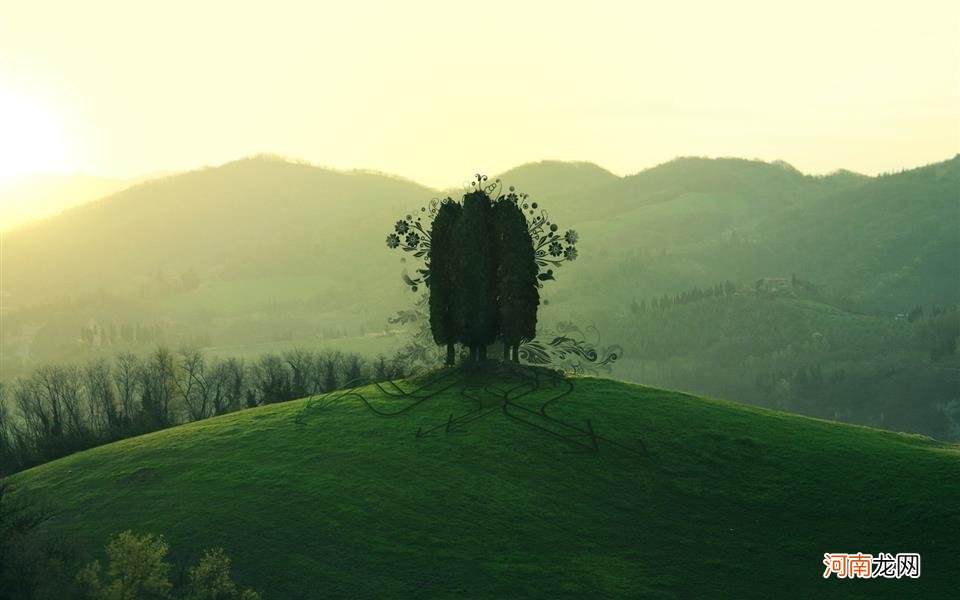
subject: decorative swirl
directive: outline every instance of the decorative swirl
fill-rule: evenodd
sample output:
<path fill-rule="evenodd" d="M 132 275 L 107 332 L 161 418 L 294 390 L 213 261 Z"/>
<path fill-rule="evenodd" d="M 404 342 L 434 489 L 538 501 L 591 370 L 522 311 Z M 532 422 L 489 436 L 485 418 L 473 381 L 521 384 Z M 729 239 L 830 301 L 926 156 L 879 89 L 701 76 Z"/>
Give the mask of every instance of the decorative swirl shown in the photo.
<path fill-rule="evenodd" d="M 557 324 L 555 333 L 549 333 L 545 336 L 546 342 L 537 339 L 528 341 L 520 346 L 519 355 L 525 362 L 537 365 L 549 365 L 576 373 L 589 373 L 609 372 L 614 364 L 622 354 L 622 348 L 618 345 L 599 347 L 599 332 L 595 326 L 591 325 L 582 329 L 570 321 L 564 321 Z M 588 339 L 588 335 L 594 340 Z"/>

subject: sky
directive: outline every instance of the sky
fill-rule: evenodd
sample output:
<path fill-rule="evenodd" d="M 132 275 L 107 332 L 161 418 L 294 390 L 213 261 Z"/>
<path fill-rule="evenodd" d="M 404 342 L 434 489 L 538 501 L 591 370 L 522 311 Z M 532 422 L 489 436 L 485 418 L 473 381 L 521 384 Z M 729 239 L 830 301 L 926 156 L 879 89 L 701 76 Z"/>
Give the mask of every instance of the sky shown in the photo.
<path fill-rule="evenodd" d="M 269 152 L 337 168 L 367 168 L 398 174 L 435 187 L 455 186 L 476 172 L 496 173 L 526 162 L 545 159 L 593 161 L 619 174 L 630 174 L 678 156 L 733 156 L 787 161 L 805 172 L 822 173 L 841 168 L 872 174 L 943 160 L 959 152 L 960 113 L 960 3 L 919 0 L 908 2 L 580 2 L 341 2 L 139 2 L 98 0 L 63 2 L 0 0 L 0 178 L 35 172 L 78 173 L 127 178 L 155 171 L 184 170 Z"/>

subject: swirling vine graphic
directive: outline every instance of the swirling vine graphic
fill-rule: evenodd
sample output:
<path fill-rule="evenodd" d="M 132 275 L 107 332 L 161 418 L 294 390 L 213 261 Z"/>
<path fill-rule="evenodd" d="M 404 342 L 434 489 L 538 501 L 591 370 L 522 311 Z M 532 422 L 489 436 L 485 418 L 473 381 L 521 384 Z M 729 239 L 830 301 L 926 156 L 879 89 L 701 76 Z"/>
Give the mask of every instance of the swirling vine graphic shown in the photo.
<path fill-rule="evenodd" d="M 520 193 L 511 185 L 504 194 L 500 178 L 488 183 L 488 176 L 477 173 L 468 187 L 485 193 L 494 201 L 510 201 L 522 210 L 532 239 L 538 268 L 537 283 L 542 288 L 544 283 L 555 279 L 554 269 L 561 267 L 564 263 L 576 260 L 579 255 L 576 245 L 579 240 L 578 232 L 571 229 L 561 233 L 558 225 L 552 222 L 547 211 L 535 201 L 531 201 L 528 194 Z M 396 221 L 393 231 L 386 236 L 386 244 L 389 249 L 398 249 L 422 262 L 413 275 L 404 269 L 400 277 L 411 291 L 418 292 L 423 285 L 429 287 L 430 271 L 429 259 L 431 246 L 430 225 L 444 203 L 456 202 L 452 197 L 434 198 L 417 212 L 408 214 Z"/>

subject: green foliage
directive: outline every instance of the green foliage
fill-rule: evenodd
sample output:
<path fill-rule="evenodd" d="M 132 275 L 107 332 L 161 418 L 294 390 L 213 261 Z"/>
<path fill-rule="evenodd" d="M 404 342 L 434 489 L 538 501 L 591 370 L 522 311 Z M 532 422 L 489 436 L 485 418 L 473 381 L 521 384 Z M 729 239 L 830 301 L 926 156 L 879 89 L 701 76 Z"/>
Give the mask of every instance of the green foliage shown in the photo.
<path fill-rule="evenodd" d="M 205 550 L 198 564 L 187 569 L 188 581 L 184 594 L 178 594 L 168 578 L 173 565 L 166 560 L 170 550 L 163 537 L 146 534 L 139 536 L 128 530 L 121 533 L 112 539 L 107 546 L 108 570 L 104 579 L 99 561 L 92 562 L 79 571 L 76 580 L 85 594 L 95 600 L 171 600 L 175 598 L 186 600 L 260 600 L 260 594 L 250 589 L 240 591 L 230 575 L 231 561 L 222 548 Z"/>
<path fill-rule="evenodd" d="M 109 542 L 107 547 L 108 565 L 105 580 L 101 575 L 101 566 L 98 560 L 89 564 L 80 571 L 77 577 L 78 582 L 95 600 L 158 600 L 171 598 L 172 585 L 169 580 L 171 565 L 166 559 L 169 549 L 163 537 L 150 534 L 139 536 L 128 530 L 119 534 Z"/>
<path fill-rule="evenodd" d="M 591 422 L 596 432 L 631 447 L 641 438 L 651 454 L 641 459 L 602 445 L 599 455 L 571 454 L 551 437 L 506 419 L 497 411 L 454 434 L 415 438 L 416 429 L 471 410 L 455 387 L 405 415 L 383 420 L 348 398 L 295 423 L 303 402 L 282 403 L 239 412 L 84 451 L 13 476 L 17 485 L 61 502 L 58 523 L 89 556 L 114 532 L 145 525 L 163 533 L 180 556 L 201 556 L 204 547 L 228 547 L 235 574 L 270 598 L 392 598 L 412 595 L 547 599 L 563 597 L 776 597 L 789 589 L 792 596 L 951 597 L 957 584 L 956 541 L 960 535 L 960 453 L 957 446 L 921 437 L 835 423 L 603 379 L 577 378 L 573 394 L 551 405 L 550 413 L 569 422 Z M 923 576 L 915 581 L 823 581 L 820 559 L 831 551 L 918 551 L 923 557 Z M 377 407 L 396 408 L 398 400 L 368 386 L 358 391 Z M 552 395 L 543 391 L 526 399 L 533 410 Z M 505 383 L 492 378 L 484 384 L 505 387 Z"/>
<path fill-rule="evenodd" d="M 943 408 L 960 393 L 960 356 L 956 351 L 959 332 L 957 307 L 929 309 L 926 316 L 911 322 L 905 317 L 854 314 L 786 290 L 770 292 L 730 286 L 721 294 L 692 290 L 663 298 L 644 309 L 637 305 L 609 323 L 622 333 L 626 359 L 618 364 L 619 374 L 657 385 L 725 397 L 735 397 L 754 404 L 820 417 L 929 435 L 944 439 L 956 439 Z"/>
<path fill-rule="evenodd" d="M 239 591 L 236 585 L 230 577 L 230 559 L 221 547 L 210 550 L 206 550 L 198 565 L 190 568 L 188 572 L 189 577 L 188 592 L 184 600 L 260 600 L 260 594 L 250 589 Z"/>
<path fill-rule="evenodd" d="M 431 331 L 436 344 L 441 345 L 453 344 L 459 340 L 458 320 L 455 311 L 455 292 L 454 271 L 458 257 L 454 235 L 457 229 L 462 210 L 460 204 L 448 199 L 441 205 L 433 222 L 430 234 L 431 244 L 429 256 L 429 306 Z"/>
<path fill-rule="evenodd" d="M 533 339 L 536 335 L 537 312 L 539 303 L 539 295 L 537 278 L 538 270 L 534 248 L 525 217 L 515 201 L 501 198 L 494 206 L 494 246 L 497 257 L 497 287 L 500 331 L 501 339 L 507 347 L 516 348 L 521 342 Z"/>
<path fill-rule="evenodd" d="M 492 210 L 490 197 L 482 190 L 476 190 L 464 196 L 462 214 L 456 229 L 458 240 L 456 278 L 456 305 L 458 324 L 463 343 L 471 348 L 471 352 L 484 348 L 495 340 L 497 333 L 496 271 L 497 259 L 492 243 Z"/>

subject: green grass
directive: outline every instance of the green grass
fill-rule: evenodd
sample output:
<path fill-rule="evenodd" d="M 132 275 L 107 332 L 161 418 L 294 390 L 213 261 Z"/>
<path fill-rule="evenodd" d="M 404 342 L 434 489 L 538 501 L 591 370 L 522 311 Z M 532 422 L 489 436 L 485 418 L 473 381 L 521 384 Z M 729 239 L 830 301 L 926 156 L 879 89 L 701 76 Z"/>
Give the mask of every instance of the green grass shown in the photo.
<path fill-rule="evenodd" d="M 377 417 L 352 398 L 307 412 L 302 425 L 295 420 L 305 401 L 269 406 L 171 429 L 83 452 L 17 475 L 14 484 L 54 499 L 64 510 L 54 525 L 68 530 L 89 557 L 98 556 L 109 536 L 125 529 L 163 533 L 183 558 L 193 559 L 202 547 L 223 546 L 234 560 L 236 578 L 272 599 L 439 597 L 489 598 L 724 597 L 946 597 L 955 591 L 960 569 L 960 448 L 925 438 L 827 422 L 608 380 L 576 378 L 574 393 L 550 406 L 551 415 L 577 424 L 590 418 L 596 433 L 634 448 L 642 438 L 650 454 L 644 458 L 601 442 L 599 454 L 573 454 L 565 444 L 494 411 L 455 434 L 438 433 L 418 439 L 415 431 L 467 411 L 471 404 L 451 389 L 398 417 Z M 823 580 L 823 552 L 921 552 L 923 576 L 916 580 Z M 386 409 L 406 404 L 369 387 L 361 391 L 375 406 Z M 555 392 L 544 390 L 519 401 L 534 408 Z"/>

